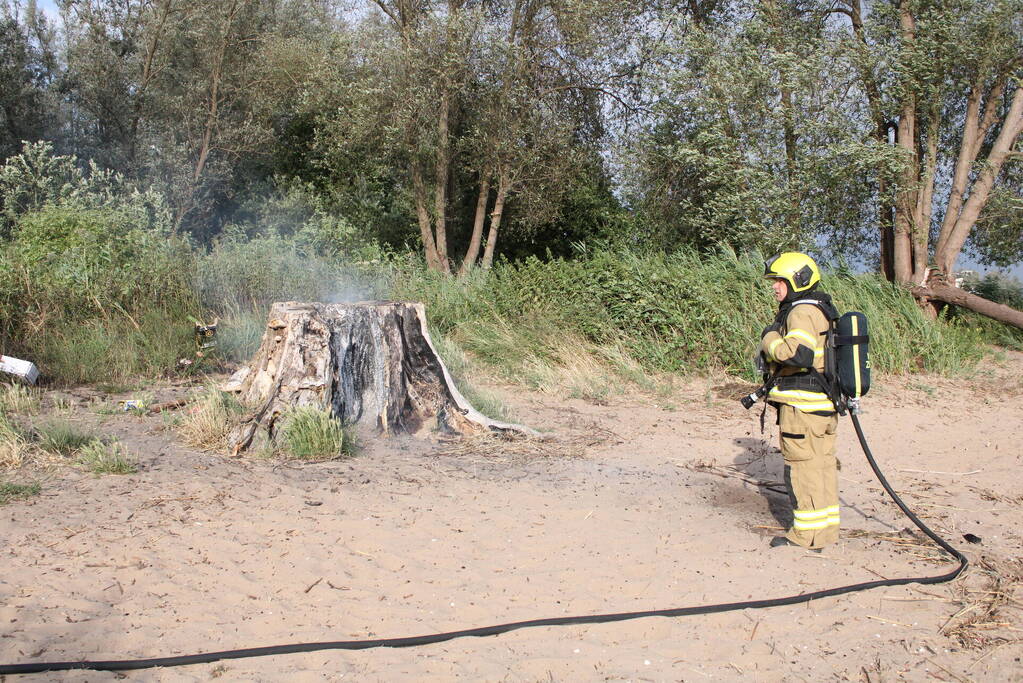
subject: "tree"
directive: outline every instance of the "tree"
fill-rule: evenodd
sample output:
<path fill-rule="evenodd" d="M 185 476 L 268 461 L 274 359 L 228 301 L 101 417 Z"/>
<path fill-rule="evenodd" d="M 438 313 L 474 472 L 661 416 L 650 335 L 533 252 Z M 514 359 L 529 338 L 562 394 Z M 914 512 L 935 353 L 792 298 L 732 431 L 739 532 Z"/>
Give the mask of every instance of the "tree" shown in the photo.
<path fill-rule="evenodd" d="M 402 169 L 401 186 L 413 210 L 429 268 L 450 274 L 453 262 L 461 261 L 460 273 L 492 263 L 509 202 L 517 202 L 524 210 L 517 213 L 519 227 L 551 219 L 565 194 L 566 177 L 580 174 L 580 150 L 592 141 L 587 120 L 599 118 L 602 83 L 615 75 L 595 77 L 596 44 L 606 41 L 600 21 L 616 23 L 627 3 L 548 2 L 544 0 L 505 0 L 486 3 L 378 1 L 353 29 L 359 39 L 342 39 L 334 67 L 330 102 L 315 105 L 327 114 L 320 119 L 320 148 L 335 168 L 342 169 L 361 153 L 371 155 L 378 164 Z M 471 197 L 464 258 L 453 258 L 452 230 L 462 226 L 457 210 L 464 195 Z"/>
<path fill-rule="evenodd" d="M 36 141 L 54 135 L 57 117 L 52 95 L 52 85 L 59 75 L 54 42 L 54 33 L 45 16 L 31 0 L 24 4 L 15 0 L 1 0 L 0 5 L 0 161 L 20 152 L 23 141 Z"/>
<path fill-rule="evenodd" d="M 698 22 L 671 24 L 658 54 L 659 70 L 651 81 L 654 114 L 636 143 L 631 168 L 631 188 L 653 239 L 664 247 L 728 245 L 772 251 L 790 247 L 841 253 L 858 248 L 860 226 L 870 222 L 875 195 L 866 174 L 892 163 L 893 154 L 866 142 L 870 126 L 847 101 L 853 66 L 841 48 L 835 28 L 827 21 L 830 4 L 809 2 L 732 2 Z"/>
<path fill-rule="evenodd" d="M 156 182 L 174 204 L 178 224 L 203 237 L 216 230 L 215 220 L 230 199 L 239 175 L 273 150 L 275 118 L 291 107 L 304 76 L 305 63 L 296 55 L 332 22 L 327 0 L 229 0 L 212 4 L 197 0 L 80 0 L 67 4 L 69 80 L 75 136 L 84 141 L 79 153 L 137 177 Z"/>
<path fill-rule="evenodd" d="M 950 280 L 961 251 L 989 207 L 1005 206 L 1006 179 L 1020 163 L 1018 146 L 1023 127 L 1023 49 L 1023 4 L 1018 0 L 935 2 L 928 0 L 891 0 L 876 4 L 867 16 L 860 0 L 842 0 L 837 10 L 849 18 L 859 58 L 861 86 L 874 122 L 876 144 L 888 145 L 891 131 L 900 156 L 900 171 L 892 187 L 890 205 L 882 192 L 881 268 L 891 280 L 912 287 L 921 300 L 935 300 L 975 307 L 981 305 L 950 290 Z M 1019 325 L 1020 318 L 1000 316 L 1001 320 Z"/>

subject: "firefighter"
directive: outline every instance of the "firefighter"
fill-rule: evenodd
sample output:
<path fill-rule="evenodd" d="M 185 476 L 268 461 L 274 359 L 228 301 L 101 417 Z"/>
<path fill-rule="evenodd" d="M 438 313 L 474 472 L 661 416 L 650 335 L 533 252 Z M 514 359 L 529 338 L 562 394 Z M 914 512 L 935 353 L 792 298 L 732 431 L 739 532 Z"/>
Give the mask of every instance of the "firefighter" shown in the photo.
<path fill-rule="evenodd" d="M 816 290 L 820 281 L 819 269 L 811 257 L 798 252 L 785 252 L 766 261 L 764 277 L 770 279 L 775 298 L 779 303 L 779 310 L 774 322 L 762 334 L 761 349 L 769 369 L 777 378 L 767 396 L 767 401 L 777 409 L 781 451 L 785 465 L 785 479 L 793 511 L 793 523 L 785 535 L 773 537 L 770 547 L 793 545 L 817 551 L 836 541 L 839 535 L 839 504 L 837 480 L 836 437 L 837 421 L 836 408 L 824 386 L 824 346 L 831 319 L 838 317 L 829 295 Z"/>

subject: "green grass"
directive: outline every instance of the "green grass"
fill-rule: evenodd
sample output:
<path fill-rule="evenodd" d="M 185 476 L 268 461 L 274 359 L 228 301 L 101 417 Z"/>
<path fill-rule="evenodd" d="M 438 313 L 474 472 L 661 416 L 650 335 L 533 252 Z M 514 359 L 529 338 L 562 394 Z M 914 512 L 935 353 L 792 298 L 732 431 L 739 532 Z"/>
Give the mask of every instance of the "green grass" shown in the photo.
<path fill-rule="evenodd" d="M 91 443 L 98 440 L 96 436 L 90 432 L 83 431 L 66 421 L 54 421 L 36 427 L 36 440 L 40 448 L 52 454 L 62 457 L 70 457 Z"/>
<path fill-rule="evenodd" d="M 279 449 L 286 455 L 301 460 L 331 460 L 354 455 L 356 444 L 337 419 L 326 410 L 313 406 L 302 406 L 294 409 L 283 417 L 284 423 L 277 437 Z"/>
<path fill-rule="evenodd" d="M 215 358 L 231 362 L 243 363 L 251 359 L 258 349 L 266 328 L 269 307 L 258 307 L 244 310 L 233 310 L 224 318 L 219 321 L 217 335 L 217 345 L 211 356 Z"/>
<path fill-rule="evenodd" d="M 468 357 L 463 370 L 445 349 L 441 350 L 460 388 L 473 405 L 494 417 L 505 416 L 500 403 L 472 385 L 479 372 L 540 390 L 601 401 L 630 387 L 657 394 L 664 377 L 723 371 L 753 380 L 749 364 L 761 329 L 777 308 L 761 275 L 761 256 L 728 252 L 625 253 L 596 249 L 575 260 L 503 262 L 461 280 L 432 273 L 415 256 L 397 255 L 382 263 L 347 263 L 310 252 L 308 246 L 286 236 L 225 239 L 208 251 L 179 245 L 164 254 L 158 268 L 176 300 L 166 301 L 141 271 L 124 290 L 81 292 L 60 284 L 63 270 L 39 271 L 54 282 L 40 289 L 16 252 L 8 253 L 10 279 L 0 275 L 0 305 L 32 312 L 0 322 L 0 335 L 10 351 L 35 361 L 47 377 L 59 384 L 95 383 L 131 387 L 141 378 L 184 372 L 177 360 L 194 357 L 191 317 L 220 320 L 216 346 L 209 361 L 247 362 L 263 336 L 269 303 L 278 300 L 388 299 L 424 301 L 432 334 Z M 992 343 L 1023 349 L 1023 335 L 974 315 L 957 314 L 929 321 L 907 292 L 873 275 L 830 274 L 826 269 L 822 289 L 833 294 L 840 309 L 864 311 L 871 324 L 873 368 L 880 373 L 934 372 L 951 376 L 974 370 Z M 61 299 L 73 295 L 81 306 L 72 307 Z"/>
<path fill-rule="evenodd" d="M 176 372 L 178 359 L 193 355 L 192 326 L 186 316 L 171 312 L 156 310 L 137 319 L 129 320 L 125 317 L 78 320 L 52 320 L 45 333 L 29 340 L 32 357 L 46 377 L 62 385 L 89 383 L 99 384 L 122 392 L 136 386 L 139 377 L 157 377 Z"/>
<path fill-rule="evenodd" d="M 11 482 L 0 482 L 0 505 L 5 505 L 16 499 L 22 499 L 34 496 L 39 494 L 41 488 L 39 483 L 23 484 L 19 484 Z"/>
<path fill-rule="evenodd" d="M 776 305 L 762 276 L 762 261 L 758 255 L 741 256 L 725 251 L 713 254 L 686 252 L 667 254 L 597 252 L 582 260 L 542 262 L 536 259 L 498 264 L 493 270 L 459 282 L 416 268 L 396 273 L 391 297 L 424 300 L 433 333 L 452 338 L 476 360 L 504 379 L 537 387 L 559 385 L 570 394 L 598 397 L 633 384 L 649 390 L 660 373 L 678 374 L 723 371 L 753 379 L 748 359 L 754 355 L 761 327 L 774 316 Z M 871 327 L 873 368 L 884 373 L 934 372 L 951 376 L 972 370 L 986 354 L 990 336 L 957 320 L 929 321 L 909 293 L 874 275 L 825 274 L 822 289 L 833 295 L 840 310 L 860 310 L 868 316 Z"/>
<path fill-rule="evenodd" d="M 137 473 L 138 469 L 135 459 L 126 452 L 119 442 L 105 443 L 97 438 L 80 448 L 75 462 L 80 466 L 97 475 L 108 474 L 116 474 L 120 475 Z"/>
<path fill-rule="evenodd" d="M 477 385 L 469 378 L 479 372 L 470 359 L 454 340 L 442 336 L 438 336 L 433 339 L 434 345 L 450 374 L 457 388 L 470 405 L 484 415 L 492 419 L 505 421 L 510 419 L 507 407 L 496 395 Z"/>

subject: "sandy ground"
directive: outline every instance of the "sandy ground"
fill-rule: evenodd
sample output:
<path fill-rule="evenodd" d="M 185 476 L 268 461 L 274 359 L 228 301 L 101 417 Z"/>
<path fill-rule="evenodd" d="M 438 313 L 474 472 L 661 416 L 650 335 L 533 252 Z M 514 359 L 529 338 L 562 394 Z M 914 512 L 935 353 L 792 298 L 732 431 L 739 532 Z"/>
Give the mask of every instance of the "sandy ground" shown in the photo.
<path fill-rule="evenodd" d="M 96 413 L 120 397 L 74 392 L 68 418 L 120 438 L 141 460 L 138 475 L 97 477 L 66 466 L 46 474 L 41 495 L 0 507 L 0 663 L 153 657 L 289 643 L 409 636 L 545 617 L 648 610 L 776 597 L 887 577 L 936 575 L 955 566 L 928 542 L 903 530 L 910 524 L 886 498 L 867 467 L 847 419 L 839 425 L 844 539 L 821 554 L 767 546 L 772 530 L 788 522 L 773 424 L 760 434 L 759 409 L 746 413 L 733 399 L 740 387 L 724 378 L 697 379 L 671 399 L 623 398 L 603 406 L 504 389 L 515 418 L 552 436 L 543 453 L 522 444 L 459 446 L 432 440 L 372 440 L 350 461 L 313 464 L 236 460 L 183 447 L 164 418 Z M 934 529 L 966 552 L 973 566 L 955 583 L 876 589 L 794 606 L 680 618 L 650 618 L 600 625 L 530 628 L 495 637 L 467 638 L 417 648 L 326 651 L 114 674 L 88 671 L 35 675 L 35 680 L 241 681 L 440 680 L 503 681 L 894 681 L 1022 681 L 1023 479 L 1023 356 L 1016 354 L 991 377 L 964 382 L 928 377 L 876 379 L 862 419 L 873 449 L 894 486 Z M 189 386 L 164 386 L 159 398 L 184 395 Z"/>

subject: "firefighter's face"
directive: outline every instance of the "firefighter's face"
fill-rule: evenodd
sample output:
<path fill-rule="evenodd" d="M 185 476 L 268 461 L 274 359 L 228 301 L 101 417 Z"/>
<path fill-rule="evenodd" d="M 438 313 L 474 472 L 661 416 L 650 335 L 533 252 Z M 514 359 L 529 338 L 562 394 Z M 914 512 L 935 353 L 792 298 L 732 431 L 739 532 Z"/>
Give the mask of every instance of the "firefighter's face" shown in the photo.
<path fill-rule="evenodd" d="M 780 303 L 785 299 L 788 294 L 788 287 L 786 282 L 781 279 L 771 279 L 771 285 L 775 299 Z"/>

